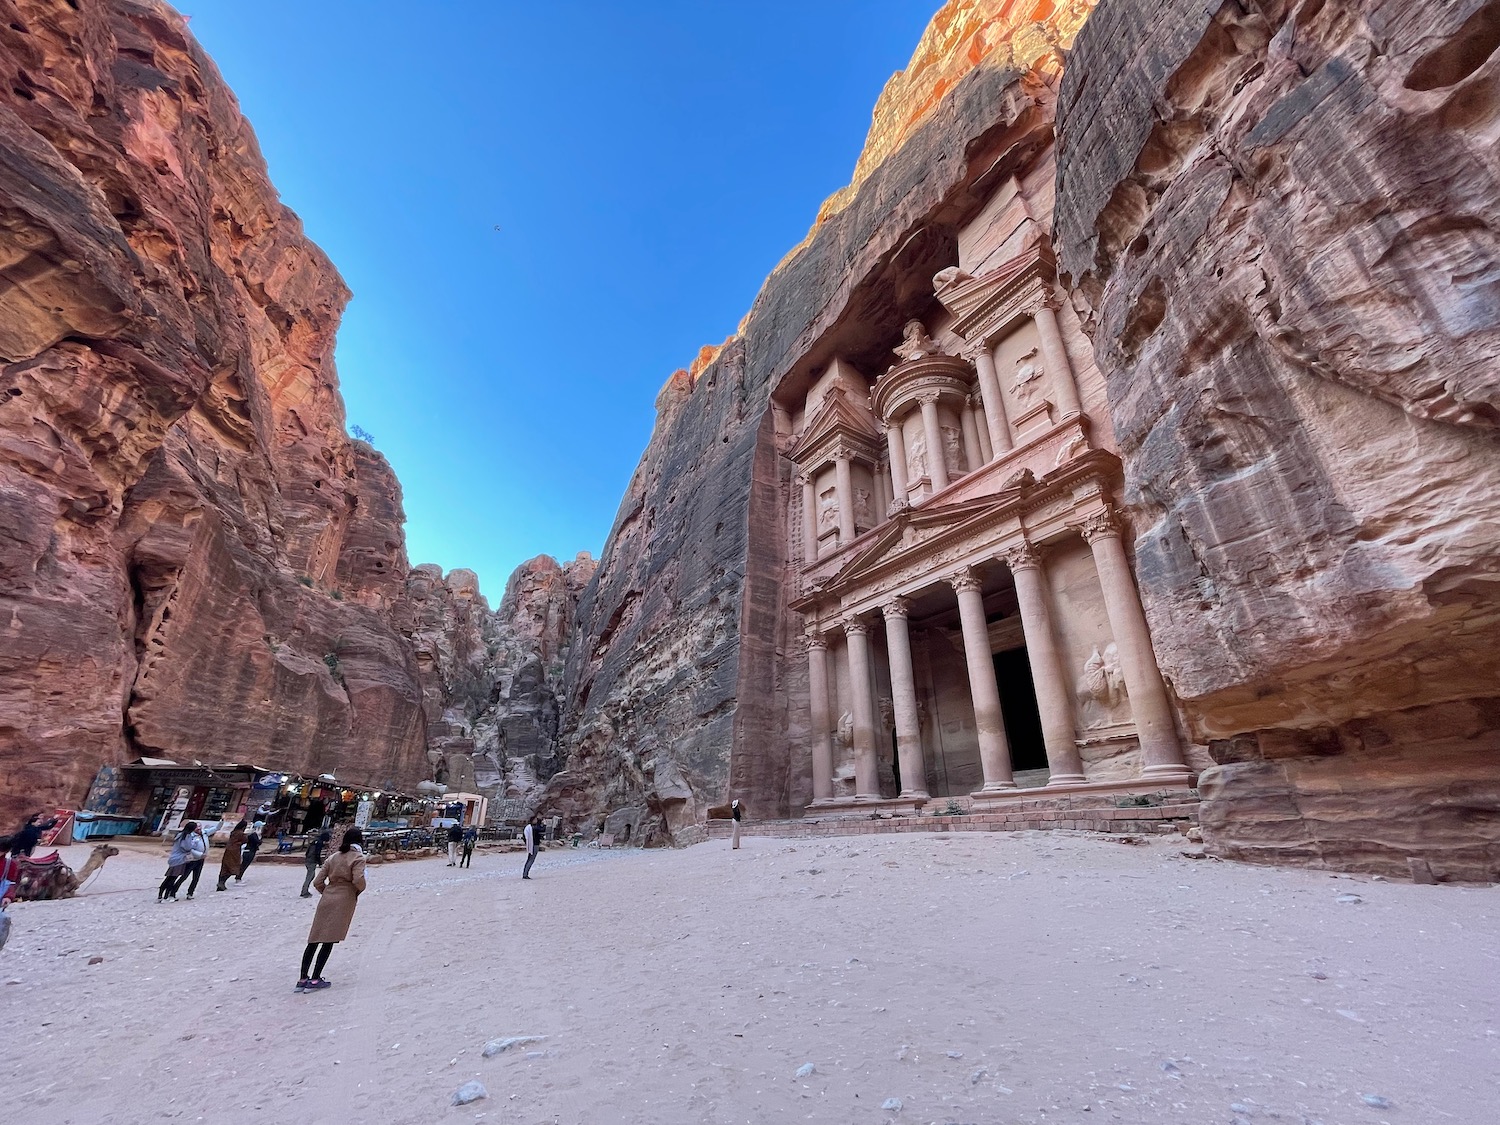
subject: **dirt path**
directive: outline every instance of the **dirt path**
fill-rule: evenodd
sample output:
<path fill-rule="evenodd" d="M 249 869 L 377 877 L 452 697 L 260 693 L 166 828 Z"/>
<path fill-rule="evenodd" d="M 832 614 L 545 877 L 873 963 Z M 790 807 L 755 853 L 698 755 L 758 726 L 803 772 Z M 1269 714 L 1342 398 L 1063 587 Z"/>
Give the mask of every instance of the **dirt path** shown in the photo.
<path fill-rule="evenodd" d="M 196 901 L 156 905 L 157 857 L 125 853 L 76 901 L 15 907 L 13 939 L 0 956 L 0 1073 L 16 1125 L 124 1125 L 147 1121 L 377 1123 L 485 1122 L 518 1125 L 793 1121 L 1173 1125 L 1490 1123 L 1500 1116 L 1500 891 L 1482 888 L 1424 887 L 1182 859 L 1165 840 L 1141 848 L 1061 834 L 957 834 L 806 842 L 749 838 L 737 854 L 721 841 L 678 852 L 546 851 L 525 883 L 518 854 L 478 855 L 472 872 L 447 868 L 441 859 L 373 867 L 349 941 L 337 947 L 326 971 L 335 987 L 309 996 L 291 992 L 313 902 L 297 898 L 302 868 L 260 864 L 222 895 L 207 878 Z M 482 1059 L 487 1040 L 526 1034 L 546 1037 Z M 489 1098 L 451 1108 L 451 1092 L 476 1077 Z"/>

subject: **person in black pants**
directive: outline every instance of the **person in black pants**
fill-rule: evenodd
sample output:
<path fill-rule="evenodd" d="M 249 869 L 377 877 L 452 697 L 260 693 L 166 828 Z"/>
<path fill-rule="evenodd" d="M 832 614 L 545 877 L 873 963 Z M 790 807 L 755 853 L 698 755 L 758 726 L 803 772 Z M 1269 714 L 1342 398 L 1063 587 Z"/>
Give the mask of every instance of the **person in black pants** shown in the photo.
<path fill-rule="evenodd" d="M 193 899 L 198 885 L 207 856 L 209 848 L 207 837 L 201 825 L 196 827 L 197 834 L 202 843 L 202 851 L 195 860 L 190 861 L 187 867 L 187 873 L 189 877 L 188 888 L 186 896 L 189 900 Z"/>
<path fill-rule="evenodd" d="M 235 877 L 236 882 L 241 882 L 255 858 L 262 841 L 262 834 L 264 830 L 264 825 L 258 822 L 253 825 L 250 833 L 245 839 L 242 854 L 241 870 Z"/>
<path fill-rule="evenodd" d="M 310 887 L 322 863 L 324 850 L 331 839 L 331 833 L 326 829 L 322 829 L 313 836 L 305 851 L 305 863 L 306 873 L 300 896 L 305 898 L 312 897 Z"/>
<path fill-rule="evenodd" d="M 462 852 L 459 865 L 463 867 L 471 867 L 472 855 L 477 841 L 478 831 L 477 826 L 472 825 L 464 831 L 462 841 Z"/>
<path fill-rule="evenodd" d="M 527 857 L 523 870 L 522 879 L 530 879 L 529 872 L 538 854 L 541 828 L 539 819 L 534 818 L 524 827 L 523 836 L 526 845 Z"/>

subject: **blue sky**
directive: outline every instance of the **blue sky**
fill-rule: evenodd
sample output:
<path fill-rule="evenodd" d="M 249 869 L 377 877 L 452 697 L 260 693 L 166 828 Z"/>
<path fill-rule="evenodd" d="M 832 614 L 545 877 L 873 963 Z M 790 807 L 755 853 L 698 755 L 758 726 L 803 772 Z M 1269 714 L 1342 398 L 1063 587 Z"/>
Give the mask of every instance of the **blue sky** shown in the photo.
<path fill-rule="evenodd" d="M 273 181 L 355 292 L 339 336 L 337 359 L 350 422 L 370 432 L 403 481 L 411 561 L 474 568 L 493 604 L 513 567 L 536 554 L 598 553 L 653 425 L 655 396 L 669 373 L 733 331 L 772 266 L 806 233 L 821 200 L 848 181 L 881 87 L 908 59 L 939 0 L 762 0 L 756 4 L 448 1 L 423 6 L 382 0 L 179 0 L 193 31 L 216 61 L 257 132 Z"/>

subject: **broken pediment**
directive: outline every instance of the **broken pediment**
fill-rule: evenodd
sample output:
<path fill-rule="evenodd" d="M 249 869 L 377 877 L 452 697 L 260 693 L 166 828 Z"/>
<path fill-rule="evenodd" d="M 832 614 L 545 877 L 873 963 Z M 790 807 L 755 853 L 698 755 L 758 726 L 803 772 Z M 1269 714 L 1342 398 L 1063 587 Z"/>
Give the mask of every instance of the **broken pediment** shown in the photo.
<path fill-rule="evenodd" d="M 958 270 L 944 271 L 934 278 L 937 299 L 955 318 L 950 328 L 966 340 L 984 341 L 1004 331 L 1022 317 L 1029 316 L 1051 297 L 1056 275 L 1056 265 L 1049 238 L 1042 234 L 1017 256 L 1001 266 L 978 277 L 972 277 Z"/>
<path fill-rule="evenodd" d="M 843 445 L 853 455 L 873 465 L 878 463 L 883 440 L 876 426 L 874 417 L 867 406 L 854 400 L 854 396 L 842 385 L 836 385 L 830 389 L 802 432 L 787 451 L 787 456 L 805 470 L 834 459 L 836 449 Z"/>

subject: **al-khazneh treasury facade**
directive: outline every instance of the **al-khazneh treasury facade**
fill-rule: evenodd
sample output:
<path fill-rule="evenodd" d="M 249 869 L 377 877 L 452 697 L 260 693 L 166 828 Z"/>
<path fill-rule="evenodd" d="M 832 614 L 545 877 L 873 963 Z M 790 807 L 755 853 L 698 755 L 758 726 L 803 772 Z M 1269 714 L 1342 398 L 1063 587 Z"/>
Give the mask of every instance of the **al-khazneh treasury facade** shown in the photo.
<path fill-rule="evenodd" d="M 913 807 L 937 798 L 969 797 L 978 809 L 1025 791 L 1179 787 L 1191 780 L 1172 702 L 1154 657 L 1117 500 L 1122 482 L 1099 371 L 1058 279 L 1049 236 L 1054 178 L 1045 82 L 1031 92 L 1041 110 L 1016 122 L 1017 137 L 983 179 L 977 212 L 960 225 L 949 264 L 926 281 L 931 297 L 904 300 L 919 312 L 903 321 L 862 324 L 859 339 L 895 341 L 882 358 L 839 356 L 793 369 L 772 394 L 781 446 L 797 473 L 785 524 L 795 594 L 787 606 L 805 621 L 812 811 L 881 802 Z M 867 302 L 889 315 L 901 300 Z"/>

